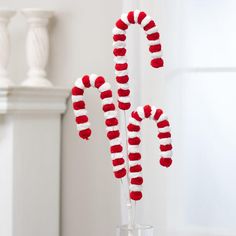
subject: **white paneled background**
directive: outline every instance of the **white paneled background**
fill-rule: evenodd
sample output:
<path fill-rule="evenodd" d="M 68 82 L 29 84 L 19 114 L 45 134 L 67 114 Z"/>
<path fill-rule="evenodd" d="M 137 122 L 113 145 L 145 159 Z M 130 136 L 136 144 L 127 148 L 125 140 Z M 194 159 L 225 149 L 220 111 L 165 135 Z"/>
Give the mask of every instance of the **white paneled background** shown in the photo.
<path fill-rule="evenodd" d="M 145 1 L 131 0 L 115 1 L 103 0 L 99 1 L 85 0 L 76 1 L 70 0 L 1 0 L 0 5 L 20 9 L 26 7 L 40 7 L 55 10 L 56 15 L 50 26 L 51 44 L 51 54 L 48 68 L 50 80 L 57 86 L 71 87 L 74 80 L 80 75 L 92 72 L 103 75 L 115 86 L 112 57 L 112 36 L 111 31 L 116 20 L 122 11 L 138 7 L 146 11 L 157 21 L 160 30 L 165 62 L 164 69 L 155 70 L 149 66 L 150 57 L 145 36 L 141 29 L 133 27 L 128 34 L 128 54 L 130 62 L 131 86 L 138 90 L 133 97 L 135 104 L 145 105 L 149 103 L 163 108 L 169 116 L 173 135 L 174 149 L 173 166 L 169 169 L 163 169 L 159 164 L 159 150 L 153 123 L 143 122 L 142 128 L 143 140 L 142 145 L 144 172 L 144 198 L 137 208 L 137 219 L 139 223 L 152 224 L 156 230 L 156 235 L 180 236 L 236 236 L 236 192 L 235 188 L 236 172 L 235 136 L 236 130 L 236 110 L 234 104 L 236 100 L 236 2 L 232 0 L 221 1 L 217 0 L 167 0 Z M 81 141 L 76 135 L 74 120 L 70 104 L 62 122 L 61 193 L 61 236 L 100 235 L 115 235 L 115 225 L 126 219 L 121 208 L 118 182 L 113 178 L 103 123 L 103 117 L 97 95 L 95 91 L 85 91 L 94 135 L 89 142 Z M 23 16 L 17 15 L 10 24 L 12 48 L 9 71 L 12 78 L 19 83 L 26 78 L 26 66 L 24 48 L 26 29 L 26 23 Z"/>

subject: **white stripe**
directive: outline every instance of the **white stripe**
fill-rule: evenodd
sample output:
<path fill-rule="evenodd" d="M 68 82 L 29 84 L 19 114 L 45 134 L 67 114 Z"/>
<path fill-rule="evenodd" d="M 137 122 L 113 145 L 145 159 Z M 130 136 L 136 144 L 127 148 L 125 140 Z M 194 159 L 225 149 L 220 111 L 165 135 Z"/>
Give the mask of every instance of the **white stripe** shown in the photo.
<path fill-rule="evenodd" d="M 125 165 L 123 164 L 121 165 L 113 166 L 113 172 L 120 171 L 121 169 L 125 168 Z"/>
<path fill-rule="evenodd" d="M 127 15 L 128 14 L 124 13 L 122 14 L 120 19 L 127 25 L 128 25 L 129 27 L 130 23 L 128 20 Z"/>
<path fill-rule="evenodd" d="M 128 152 L 131 153 L 139 153 L 140 152 L 139 147 L 139 145 L 128 145 Z"/>
<path fill-rule="evenodd" d="M 128 70 L 120 70 L 122 71 L 115 70 L 115 75 L 118 76 L 123 76 L 128 75 Z"/>
<path fill-rule="evenodd" d="M 167 157 L 171 158 L 173 154 L 172 150 L 168 150 L 170 151 L 164 151 L 160 152 L 161 157 L 167 158 Z"/>
<path fill-rule="evenodd" d="M 129 172 L 129 176 L 132 180 L 132 178 L 142 177 L 142 172 Z"/>
<path fill-rule="evenodd" d="M 108 119 L 110 118 L 114 118 L 112 117 L 116 118 L 117 116 L 117 111 L 106 111 L 108 112 L 104 112 L 104 117 Z"/>
<path fill-rule="evenodd" d="M 162 113 L 162 114 L 157 121 L 157 123 L 158 123 L 164 120 L 168 120 L 168 118 L 166 114 L 164 113 Z"/>
<path fill-rule="evenodd" d="M 137 185 L 131 184 L 129 187 L 130 191 L 135 191 L 133 192 L 140 191 L 138 192 L 142 191 L 142 185 Z"/>
<path fill-rule="evenodd" d="M 121 144 L 121 141 L 120 137 L 116 137 L 118 138 L 112 139 L 108 142 L 110 142 L 110 146 L 119 145 Z"/>
<path fill-rule="evenodd" d="M 86 129 L 90 127 L 90 123 L 88 122 L 80 124 L 76 124 L 77 130 L 81 131 Z"/>
<path fill-rule="evenodd" d="M 170 132 L 171 130 L 169 126 L 167 126 L 163 128 L 158 128 L 159 132 L 161 133 Z"/>
<path fill-rule="evenodd" d="M 143 119 L 145 118 L 144 110 L 142 106 L 140 106 L 137 108 L 137 112 L 140 118 Z"/>
<path fill-rule="evenodd" d="M 113 44 L 113 48 L 126 48 L 126 42 L 124 41 L 114 41 Z"/>
<path fill-rule="evenodd" d="M 117 126 L 107 126 L 106 129 L 107 132 L 111 131 L 115 131 L 119 130 L 119 127 Z"/>
<path fill-rule="evenodd" d="M 114 27 L 112 31 L 113 35 L 117 35 L 115 34 L 122 35 L 122 34 L 125 35 L 126 33 L 127 32 L 116 27 Z"/>
<path fill-rule="evenodd" d="M 151 114 L 150 119 L 154 119 L 154 114 L 155 116 L 156 110 L 157 110 L 155 106 L 151 106 Z"/>
<path fill-rule="evenodd" d="M 123 158 L 123 153 L 121 152 L 117 153 L 112 153 L 111 155 L 111 159 L 114 160 L 119 158 Z"/>
<path fill-rule="evenodd" d="M 159 45 L 160 44 L 160 40 L 159 39 L 157 40 L 148 40 L 148 45 L 150 46 Z"/>
<path fill-rule="evenodd" d="M 78 78 L 75 83 L 75 86 L 81 89 L 85 89 L 83 88 L 85 87 L 83 83 L 82 78 Z"/>
<path fill-rule="evenodd" d="M 145 31 L 147 35 L 153 34 L 154 33 L 158 33 L 158 28 L 159 27 L 155 26 L 150 29 L 146 31 Z"/>
<path fill-rule="evenodd" d="M 120 89 L 127 90 L 129 89 L 129 84 L 127 83 L 118 83 L 118 86 Z"/>
<path fill-rule="evenodd" d="M 113 103 L 113 98 L 106 98 L 102 99 L 102 105 L 111 104 Z"/>
<path fill-rule="evenodd" d="M 84 100 L 84 96 L 82 95 L 72 95 L 71 98 L 72 96 L 72 100 L 73 104 L 74 102 L 83 101 Z"/>
<path fill-rule="evenodd" d="M 76 117 L 80 116 L 87 115 L 87 110 L 85 109 L 82 109 L 78 110 L 74 110 L 74 113 Z"/>
<path fill-rule="evenodd" d="M 100 92 L 105 92 L 103 91 L 111 90 L 111 85 L 107 82 L 105 82 L 105 83 L 101 85 L 98 89 Z"/>
<path fill-rule="evenodd" d="M 166 145 L 171 144 L 171 138 L 161 138 L 163 139 L 159 139 L 160 146 L 161 145 Z"/>
<path fill-rule="evenodd" d="M 129 119 L 129 123 L 133 124 L 134 125 L 140 126 L 140 124 L 141 122 L 136 120 L 135 118 L 131 117 Z"/>
<path fill-rule="evenodd" d="M 147 16 L 142 20 L 141 25 L 143 28 L 153 19 L 151 17 L 147 15 Z"/>
<path fill-rule="evenodd" d="M 122 64 L 127 63 L 127 59 L 126 56 L 118 56 L 114 57 L 114 62 L 117 64 Z"/>
<path fill-rule="evenodd" d="M 135 10 L 134 13 L 134 22 L 137 23 L 138 23 L 138 17 L 140 13 L 140 10 Z"/>
<path fill-rule="evenodd" d="M 140 139 L 140 135 L 139 132 L 135 132 L 134 130 L 134 132 L 130 131 L 128 131 L 127 136 L 128 134 L 128 138 L 132 138 L 139 137 Z"/>
<path fill-rule="evenodd" d="M 129 166 L 132 167 L 137 165 L 141 165 L 141 164 L 140 160 L 132 161 L 134 160 L 129 160 Z"/>
<path fill-rule="evenodd" d="M 95 80 L 96 80 L 98 76 L 95 74 L 91 74 L 90 77 L 90 83 L 92 87 L 95 87 Z"/>
<path fill-rule="evenodd" d="M 151 53 L 151 57 L 155 59 L 156 58 L 161 58 L 162 56 L 162 51 L 158 51 L 160 52 L 155 52 Z"/>
<path fill-rule="evenodd" d="M 129 103 L 130 102 L 130 98 L 126 96 L 127 97 L 120 97 L 119 96 L 118 101 L 124 103 Z"/>

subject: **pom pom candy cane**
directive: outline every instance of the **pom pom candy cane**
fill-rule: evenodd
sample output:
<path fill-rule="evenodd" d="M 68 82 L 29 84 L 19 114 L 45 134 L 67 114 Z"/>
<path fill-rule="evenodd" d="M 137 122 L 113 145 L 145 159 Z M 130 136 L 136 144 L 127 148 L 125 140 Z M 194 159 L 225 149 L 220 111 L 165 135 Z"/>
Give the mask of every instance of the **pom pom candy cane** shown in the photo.
<path fill-rule="evenodd" d="M 152 58 L 151 62 L 151 66 L 155 68 L 163 67 L 163 61 L 161 57 L 161 46 L 159 38 L 159 33 L 157 27 L 155 23 L 149 15 L 142 11 L 136 10 L 125 14 L 122 14 L 120 19 L 116 22 L 116 26 L 113 30 L 113 41 L 114 39 L 113 46 L 114 47 L 113 54 L 114 54 L 116 79 L 119 87 L 118 92 L 118 103 L 120 110 L 128 110 L 131 105 L 129 96 L 130 92 L 128 84 L 129 79 L 128 70 L 128 65 L 126 57 L 126 31 L 130 24 L 137 24 L 141 25 L 145 32 L 149 43 L 149 49 Z"/>
<path fill-rule="evenodd" d="M 123 157 L 122 150 L 123 149 L 121 143 L 116 109 L 113 100 L 112 93 L 110 84 L 106 82 L 104 78 L 94 74 L 86 75 L 76 80 L 75 85 L 72 89 L 72 98 L 74 113 L 76 118 L 77 128 L 79 132 L 79 136 L 84 139 L 88 140 L 91 134 L 91 131 L 83 94 L 84 94 L 84 89 L 87 88 L 94 87 L 98 89 L 100 93 L 100 97 L 102 102 L 104 114 L 107 133 L 107 136 L 110 141 L 110 150 L 112 158 L 113 168 L 114 174 L 116 178 L 123 178 L 126 174 L 125 162 Z"/>
<path fill-rule="evenodd" d="M 169 167 L 172 162 L 172 154 L 171 135 L 170 130 L 169 123 L 166 116 L 161 109 L 156 109 L 153 105 L 153 107 L 147 105 L 143 107 L 138 107 L 136 111 L 132 112 L 127 129 L 128 129 L 128 150 L 130 178 L 130 198 L 133 200 L 140 200 L 142 197 L 141 186 L 143 182 L 143 179 L 141 174 L 142 168 L 140 161 L 141 159 L 141 155 L 139 151 L 139 145 L 141 141 L 139 136 L 140 126 L 142 120 L 148 118 L 154 120 L 157 124 L 158 132 L 158 137 L 160 141 L 160 149 L 161 153 L 160 164 L 165 167 Z"/>

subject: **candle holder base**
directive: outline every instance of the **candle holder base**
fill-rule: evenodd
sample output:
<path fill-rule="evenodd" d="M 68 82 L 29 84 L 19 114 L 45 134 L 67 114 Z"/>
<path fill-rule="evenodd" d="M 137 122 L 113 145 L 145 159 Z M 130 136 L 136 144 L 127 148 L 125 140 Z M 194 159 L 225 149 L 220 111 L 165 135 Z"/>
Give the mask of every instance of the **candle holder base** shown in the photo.
<path fill-rule="evenodd" d="M 116 236 L 153 236 L 154 234 L 154 230 L 152 226 L 148 225 L 138 225 L 138 224 L 131 227 L 127 225 L 122 225 L 117 227 L 116 232 Z"/>
<path fill-rule="evenodd" d="M 53 86 L 51 82 L 47 79 L 43 78 L 30 78 L 26 79 L 24 82 L 23 80 L 22 86 L 37 87 L 51 87 Z"/>

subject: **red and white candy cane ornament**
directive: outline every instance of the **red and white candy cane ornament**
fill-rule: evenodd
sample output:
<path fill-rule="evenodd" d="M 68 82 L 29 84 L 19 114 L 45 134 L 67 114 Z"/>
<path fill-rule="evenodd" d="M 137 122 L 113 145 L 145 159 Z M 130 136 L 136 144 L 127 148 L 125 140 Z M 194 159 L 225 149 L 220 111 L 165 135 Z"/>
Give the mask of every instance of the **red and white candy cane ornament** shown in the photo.
<path fill-rule="evenodd" d="M 86 75 L 76 80 L 75 85 L 72 89 L 72 99 L 74 112 L 76 119 L 77 129 L 81 138 L 88 140 L 91 134 L 91 131 L 83 94 L 85 89 L 92 87 L 97 88 L 100 93 L 100 97 L 102 102 L 105 120 L 105 123 L 107 132 L 107 136 L 110 142 L 110 150 L 112 159 L 113 167 L 114 174 L 116 178 L 121 178 L 125 176 L 126 172 L 125 163 L 122 151 L 124 150 L 121 144 L 120 135 L 118 124 L 117 114 L 115 106 L 113 102 L 113 97 L 110 84 L 101 76 L 98 76 L 94 74 Z"/>
<path fill-rule="evenodd" d="M 155 68 L 163 67 L 163 62 L 161 50 L 161 46 L 159 38 L 159 33 L 157 27 L 155 23 L 150 16 L 149 16 L 144 12 L 139 10 L 135 10 L 128 13 L 122 14 L 120 19 L 116 23 L 116 25 L 113 30 L 113 41 L 114 39 L 113 46 L 114 48 L 113 53 L 114 55 L 116 80 L 118 84 L 118 105 L 121 110 L 127 110 L 131 107 L 130 100 L 130 96 L 129 98 L 130 91 L 128 83 L 129 79 L 128 70 L 128 65 L 126 55 L 126 31 L 130 24 L 137 24 L 141 25 L 145 32 L 146 33 L 149 45 L 149 50 L 151 54 L 152 59 L 151 60 L 151 66 Z"/>
<path fill-rule="evenodd" d="M 136 201 L 142 199 L 142 185 L 143 181 L 142 174 L 142 168 L 140 160 L 141 160 L 141 154 L 139 150 L 139 146 L 141 141 L 139 134 L 140 130 L 140 127 L 142 120 L 148 118 L 153 120 L 157 123 L 158 133 L 158 137 L 160 144 L 160 149 L 161 153 L 160 164 L 165 167 L 169 167 L 172 163 L 172 153 L 171 136 L 169 124 L 168 120 L 166 116 L 161 109 L 157 109 L 153 106 L 147 105 L 143 107 L 138 107 L 136 111 L 132 112 L 127 129 L 128 129 L 128 151 L 129 165 L 130 187 L 129 185 L 130 191 L 130 198 Z"/>

